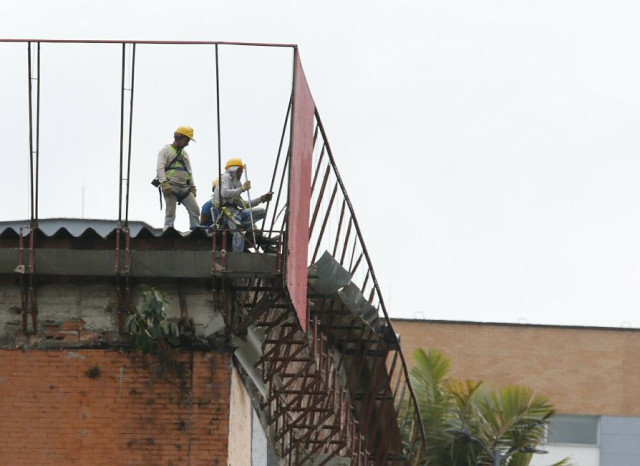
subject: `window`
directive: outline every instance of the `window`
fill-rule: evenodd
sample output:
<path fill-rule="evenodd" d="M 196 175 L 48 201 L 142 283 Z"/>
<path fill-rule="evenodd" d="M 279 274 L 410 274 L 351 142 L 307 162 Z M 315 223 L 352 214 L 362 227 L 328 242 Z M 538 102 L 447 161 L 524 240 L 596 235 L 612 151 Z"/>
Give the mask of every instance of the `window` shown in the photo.
<path fill-rule="evenodd" d="M 552 417 L 548 426 L 547 438 L 547 442 L 553 444 L 569 444 L 592 445 L 598 445 L 598 436 L 599 416 L 577 415 L 557 415 Z"/>

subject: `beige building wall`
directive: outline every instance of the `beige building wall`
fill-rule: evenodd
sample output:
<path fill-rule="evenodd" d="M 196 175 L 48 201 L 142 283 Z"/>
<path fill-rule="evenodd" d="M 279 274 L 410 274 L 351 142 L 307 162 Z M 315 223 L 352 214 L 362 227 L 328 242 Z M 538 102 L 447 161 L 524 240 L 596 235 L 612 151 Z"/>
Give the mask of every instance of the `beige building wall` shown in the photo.
<path fill-rule="evenodd" d="M 251 402 L 237 370 L 234 366 L 231 376 L 229 431 L 229 449 L 228 466 L 251 466 L 252 424 L 252 411 Z"/>
<path fill-rule="evenodd" d="M 482 380 L 495 387 L 511 384 L 527 385 L 550 398 L 560 414 L 591 414 L 617 416 L 640 416 L 640 330 L 632 329 L 544 326 L 522 324 L 496 324 L 444 321 L 406 320 L 393 319 L 394 330 L 400 334 L 401 347 L 410 367 L 414 365 L 412 354 L 418 348 L 437 348 L 452 360 L 452 376 L 465 380 Z"/>

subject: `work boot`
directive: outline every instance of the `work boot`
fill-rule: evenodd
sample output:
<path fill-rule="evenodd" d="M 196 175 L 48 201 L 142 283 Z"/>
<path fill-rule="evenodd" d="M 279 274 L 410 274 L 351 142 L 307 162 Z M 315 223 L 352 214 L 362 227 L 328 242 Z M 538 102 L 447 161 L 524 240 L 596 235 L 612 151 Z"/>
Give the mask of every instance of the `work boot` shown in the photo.
<path fill-rule="evenodd" d="M 276 235 L 276 236 L 268 238 L 264 238 L 266 246 L 277 246 L 280 240 L 280 235 Z"/>
<path fill-rule="evenodd" d="M 270 238 L 265 236 L 261 232 L 256 234 L 256 238 L 257 246 L 261 248 L 266 253 L 273 253 L 277 252 L 276 247 L 278 244 L 280 236 L 278 235 L 274 237 Z"/>

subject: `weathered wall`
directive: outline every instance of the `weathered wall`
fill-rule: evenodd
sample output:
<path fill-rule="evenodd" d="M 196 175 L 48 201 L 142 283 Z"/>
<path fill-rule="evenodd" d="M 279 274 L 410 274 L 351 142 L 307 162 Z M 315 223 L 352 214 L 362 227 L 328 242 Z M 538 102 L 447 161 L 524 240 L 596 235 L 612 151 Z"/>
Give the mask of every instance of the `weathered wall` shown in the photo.
<path fill-rule="evenodd" d="M 251 466 L 270 466 L 279 464 L 274 456 L 273 450 L 270 446 L 267 440 L 266 434 L 262 426 L 258 414 L 252 409 L 251 429 L 252 433 L 251 460 Z"/>
<path fill-rule="evenodd" d="M 163 370 L 152 358 L 146 365 L 138 354 L 108 350 L 3 350 L 0 354 L 0 463 L 10 465 L 45 464 L 84 465 L 226 465 L 228 453 L 230 384 L 231 363 L 229 354 L 210 352 L 180 352 L 171 357 L 178 363 Z"/>
<path fill-rule="evenodd" d="M 251 401 L 248 394 L 238 373 L 237 369 L 233 369 L 231 377 L 230 406 L 229 433 L 229 465 L 236 466 L 252 466 L 251 450 L 252 444 L 252 410 Z"/>
<path fill-rule="evenodd" d="M 38 333 L 27 339 L 22 332 L 21 291 L 15 280 L 0 279 L 0 346 L 7 347 L 21 346 L 40 347 L 65 345 L 88 346 L 105 343 L 112 345 L 119 337 L 117 333 L 117 295 L 115 289 L 115 279 L 83 278 L 76 277 L 72 280 L 59 278 L 40 279 L 36 287 L 38 314 Z M 213 310 L 213 295 L 208 284 L 185 280 L 179 284 L 184 296 L 185 314 L 194 321 L 196 335 L 200 337 L 209 337 L 223 329 L 223 320 L 221 314 Z M 155 287 L 167 295 L 169 303 L 166 310 L 169 317 L 181 318 L 181 307 L 178 289 L 179 279 L 144 280 L 144 284 Z M 140 301 L 139 282 L 132 282 L 132 305 L 137 306 Z"/>
<path fill-rule="evenodd" d="M 412 353 L 417 348 L 433 348 L 441 350 L 452 362 L 452 376 L 466 380 L 482 380 L 494 386 L 510 384 L 524 384 L 549 397 L 560 413 L 572 414 L 597 414 L 615 416 L 640 416 L 638 397 L 640 390 L 640 331 L 631 329 L 592 328 L 445 322 L 437 321 L 393 320 L 394 330 L 401 335 L 401 346 L 409 365 L 413 365 Z"/>

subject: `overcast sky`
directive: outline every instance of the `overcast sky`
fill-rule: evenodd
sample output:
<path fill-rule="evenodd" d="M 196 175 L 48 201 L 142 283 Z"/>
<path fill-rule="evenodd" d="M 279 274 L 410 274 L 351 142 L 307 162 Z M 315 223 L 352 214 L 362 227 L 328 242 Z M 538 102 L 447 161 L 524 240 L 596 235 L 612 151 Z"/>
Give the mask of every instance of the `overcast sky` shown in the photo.
<path fill-rule="evenodd" d="M 640 3 L 631 0 L 377 1 L 216 1 L 114 0 L 0 1 L 0 36 L 6 38 L 150 40 L 215 40 L 298 44 L 309 84 L 359 220 L 391 315 L 396 317 L 555 324 L 640 327 L 640 137 Z M 70 57 L 54 46 L 43 49 L 43 117 L 40 217 L 75 216 L 117 218 L 117 189 L 102 180 L 117 177 L 119 102 L 120 49 L 100 45 L 94 49 L 74 48 Z M 172 49 L 140 49 L 136 96 L 134 187 L 130 217 L 161 226 L 163 217 L 149 184 L 157 152 L 178 123 L 194 125 L 198 142 L 189 147 L 196 177 L 210 182 L 216 144 L 211 113 L 213 64 L 196 49 L 192 58 Z M 290 52 L 279 50 L 260 57 L 248 51 L 233 59 L 220 56 L 237 74 L 260 78 L 260 86 L 238 77 L 224 82 L 227 101 L 222 152 L 253 161 L 252 185 L 266 188 L 270 173 L 261 180 L 260 160 L 274 156 L 288 96 Z M 27 218 L 28 150 L 24 46 L 0 47 L 3 83 L 0 133 L 5 140 L 2 219 Z M 252 106 L 240 107 L 240 95 L 272 112 L 258 123 Z M 180 226 L 186 228 L 186 213 L 179 211 Z"/>

